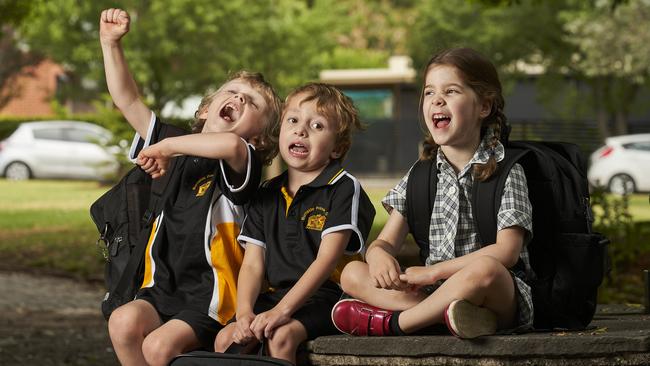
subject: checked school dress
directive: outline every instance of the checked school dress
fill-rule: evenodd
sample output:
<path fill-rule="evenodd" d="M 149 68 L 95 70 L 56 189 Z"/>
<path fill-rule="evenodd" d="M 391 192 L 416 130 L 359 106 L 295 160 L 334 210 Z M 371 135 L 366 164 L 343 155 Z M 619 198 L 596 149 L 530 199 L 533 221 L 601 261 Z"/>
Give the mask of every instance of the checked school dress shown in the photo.
<path fill-rule="evenodd" d="M 144 279 L 136 298 L 148 301 L 157 309 L 163 321 L 175 318 L 185 321 L 191 326 L 204 345 L 211 348 L 215 333 L 235 314 L 236 292 L 236 281 L 243 257 L 243 251 L 236 239 L 239 233 L 244 216 L 243 205 L 258 188 L 261 174 L 261 165 L 254 153 L 254 148 L 248 143 L 248 165 L 244 176 L 238 176 L 223 161 L 189 156 L 178 156 L 162 199 L 162 210 L 155 220 L 146 248 Z M 140 149 L 159 141 L 161 121 L 152 115 L 147 137 L 143 140 L 136 135 L 130 157 L 135 157 Z M 236 180 L 238 184 L 231 184 Z"/>
<path fill-rule="evenodd" d="M 440 149 L 437 154 L 436 161 L 438 172 L 438 179 L 436 195 L 430 223 L 429 234 L 430 252 L 426 261 L 427 265 L 459 257 L 482 248 L 478 239 L 478 230 L 472 214 L 472 186 L 473 182 L 472 169 L 473 164 L 486 164 L 491 153 L 487 147 L 488 133 L 467 165 L 457 174 Z M 533 317 L 533 307 L 531 289 L 526 282 L 532 272 L 526 245 L 532 236 L 532 207 L 528 198 L 528 191 L 525 174 L 521 165 L 515 164 L 507 177 L 499 211 L 497 215 L 497 231 L 508 227 L 519 226 L 526 230 L 526 234 L 520 258 L 524 265 L 524 270 L 511 271 L 516 285 L 518 308 L 518 326 L 510 331 L 522 331 L 532 329 Z M 393 189 L 381 200 L 388 213 L 396 208 L 405 218 L 407 216 L 406 201 L 406 190 L 409 171 Z M 502 161 L 505 153 L 503 145 L 499 143 L 493 152 L 497 161 Z"/>

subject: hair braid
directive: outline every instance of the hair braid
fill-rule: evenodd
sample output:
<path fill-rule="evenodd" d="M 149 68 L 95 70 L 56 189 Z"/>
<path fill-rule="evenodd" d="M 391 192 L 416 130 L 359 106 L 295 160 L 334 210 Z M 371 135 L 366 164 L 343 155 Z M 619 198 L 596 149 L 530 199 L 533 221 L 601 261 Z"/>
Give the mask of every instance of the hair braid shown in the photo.
<path fill-rule="evenodd" d="M 481 136 L 491 130 L 492 135 L 487 144 L 487 148 L 490 154 L 489 158 L 486 164 L 475 164 L 473 168 L 473 173 L 475 178 L 481 181 L 484 181 L 490 178 L 497 168 L 497 163 L 495 154 L 495 150 L 500 142 L 502 130 L 505 128 L 506 120 L 505 114 L 503 112 L 503 101 L 496 102 L 493 113 L 484 120 L 485 122 L 481 132 Z"/>

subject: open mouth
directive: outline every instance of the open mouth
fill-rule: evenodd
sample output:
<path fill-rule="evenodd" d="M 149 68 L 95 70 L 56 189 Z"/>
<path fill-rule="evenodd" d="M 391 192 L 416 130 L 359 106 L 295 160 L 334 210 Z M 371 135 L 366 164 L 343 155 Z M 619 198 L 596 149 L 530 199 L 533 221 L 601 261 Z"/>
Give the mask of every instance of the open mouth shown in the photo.
<path fill-rule="evenodd" d="M 223 107 L 219 113 L 219 116 L 225 120 L 229 122 L 232 122 L 236 120 L 238 116 L 237 117 L 237 112 L 238 112 L 234 105 L 230 103 L 228 103 Z"/>
<path fill-rule="evenodd" d="M 451 117 L 444 114 L 439 113 L 435 113 L 432 118 L 433 124 L 435 128 L 443 128 L 448 127 L 451 121 Z"/>
<path fill-rule="evenodd" d="M 292 155 L 299 156 L 306 156 L 308 153 L 308 148 L 304 145 L 300 143 L 293 143 L 289 145 L 289 150 Z"/>

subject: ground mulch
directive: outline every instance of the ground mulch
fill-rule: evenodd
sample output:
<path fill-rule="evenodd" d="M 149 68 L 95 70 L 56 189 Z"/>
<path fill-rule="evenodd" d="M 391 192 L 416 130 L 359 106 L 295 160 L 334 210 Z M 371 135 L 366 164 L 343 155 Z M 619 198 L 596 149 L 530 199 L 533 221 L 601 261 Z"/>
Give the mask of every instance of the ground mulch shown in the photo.
<path fill-rule="evenodd" d="M 99 309 L 99 304 L 105 293 L 101 285 L 67 278 L 12 272 L 0 272 L 0 365 L 76 365 L 95 365 L 100 366 L 119 365 L 108 336 L 105 322 Z"/>

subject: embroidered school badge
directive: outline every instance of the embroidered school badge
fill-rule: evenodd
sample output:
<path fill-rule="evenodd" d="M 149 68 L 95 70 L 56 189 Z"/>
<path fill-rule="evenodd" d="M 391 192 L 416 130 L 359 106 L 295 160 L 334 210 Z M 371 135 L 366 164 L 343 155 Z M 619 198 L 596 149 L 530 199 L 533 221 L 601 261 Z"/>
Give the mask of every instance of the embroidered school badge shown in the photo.
<path fill-rule="evenodd" d="M 322 231 L 326 220 L 326 216 L 321 214 L 317 214 L 309 217 L 307 221 L 306 228 L 308 229 Z"/>
<path fill-rule="evenodd" d="M 196 197 L 200 197 L 204 195 L 207 191 L 211 185 L 214 174 L 210 174 L 201 178 L 193 185 L 192 190 L 196 190 Z"/>
<path fill-rule="evenodd" d="M 196 197 L 200 197 L 204 195 L 207 191 L 211 184 L 211 181 L 208 181 L 199 186 L 196 195 Z"/>

